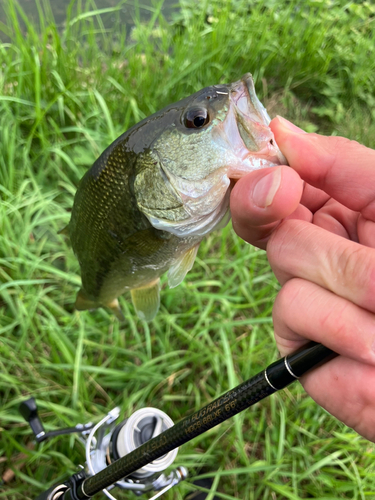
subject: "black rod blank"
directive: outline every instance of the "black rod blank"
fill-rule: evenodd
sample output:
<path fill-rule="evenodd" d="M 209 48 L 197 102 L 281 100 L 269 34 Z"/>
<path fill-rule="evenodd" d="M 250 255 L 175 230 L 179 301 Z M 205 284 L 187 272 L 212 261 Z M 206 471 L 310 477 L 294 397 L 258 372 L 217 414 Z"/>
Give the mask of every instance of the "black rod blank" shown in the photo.
<path fill-rule="evenodd" d="M 130 475 L 142 467 L 217 425 L 277 391 L 285 387 L 311 369 L 337 356 L 333 351 L 320 344 L 311 341 L 301 349 L 271 364 L 264 370 L 191 415 L 185 418 L 167 430 L 113 463 L 100 472 L 83 480 L 78 486 L 74 494 L 71 489 L 64 494 L 64 500 L 83 500 L 87 499 L 125 477 Z"/>

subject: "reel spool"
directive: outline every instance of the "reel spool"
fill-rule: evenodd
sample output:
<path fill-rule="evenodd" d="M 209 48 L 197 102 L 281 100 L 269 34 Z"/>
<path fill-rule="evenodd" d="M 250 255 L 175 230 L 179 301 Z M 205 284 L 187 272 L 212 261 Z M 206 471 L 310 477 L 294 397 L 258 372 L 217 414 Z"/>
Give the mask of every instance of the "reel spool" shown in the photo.
<path fill-rule="evenodd" d="M 121 458 L 174 425 L 170 417 L 160 410 L 153 408 L 143 408 L 134 413 L 126 420 L 117 426 L 114 431 L 111 438 L 112 454 L 115 460 Z M 173 463 L 179 450 L 177 448 L 143 467 L 130 476 L 137 479 L 143 479 L 163 471 Z"/>
<path fill-rule="evenodd" d="M 110 412 L 97 424 L 93 427 L 86 441 L 86 465 L 90 476 L 99 472 L 115 461 L 130 453 L 140 446 L 173 426 L 173 422 L 167 414 L 158 409 L 149 407 L 138 410 L 127 419 L 116 425 L 115 423 L 121 410 L 117 407 Z M 111 500 L 117 499 L 108 491 L 114 487 L 133 491 L 137 496 L 155 489 L 158 493 L 148 500 L 155 499 L 187 477 L 187 471 L 183 466 L 174 470 L 167 476 L 162 472 L 174 462 L 178 452 L 178 447 L 138 470 L 129 476 L 117 482 L 110 488 L 102 490 L 104 494 Z"/>

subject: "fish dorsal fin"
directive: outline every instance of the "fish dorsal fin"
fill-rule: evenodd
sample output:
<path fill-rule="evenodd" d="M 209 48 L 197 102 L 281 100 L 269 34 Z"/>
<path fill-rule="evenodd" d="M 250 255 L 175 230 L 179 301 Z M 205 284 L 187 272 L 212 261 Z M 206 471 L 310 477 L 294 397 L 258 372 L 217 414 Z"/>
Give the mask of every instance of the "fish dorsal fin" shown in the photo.
<path fill-rule="evenodd" d="M 194 263 L 197 253 L 199 247 L 199 243 L 186 252 L 179 258 L 175 261 L 173 265 L 169 268 L 168 275 L 168 283 L 170 288 L 173 288 L 179 285 L 183 280 L 188 272 L 192 267 Z"/>
<path fill-rule="evenodd" d="M 154 281 L 143 287 L 131 289 L 131 295 L 133 304 L 136 310 L 137 314 L 139 318 L 148 322 L 152 320 L 156 315 L 159 309 L 160 301 L 160 278 Z"/>

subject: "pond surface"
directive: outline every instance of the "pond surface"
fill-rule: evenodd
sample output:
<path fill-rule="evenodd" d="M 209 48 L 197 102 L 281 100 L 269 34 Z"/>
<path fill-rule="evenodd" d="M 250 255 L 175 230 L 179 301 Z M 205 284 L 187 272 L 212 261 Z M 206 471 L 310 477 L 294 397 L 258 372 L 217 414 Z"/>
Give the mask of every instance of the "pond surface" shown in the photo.
<path fill-rule="evenodd" d="M 82 11 L 112 8 L 118 8 L 121 20 L 128 26 L 132 26 L 134 17 L 136 12 L 136 6 L 138 6 L 140 18 L 145 21 L 150 18 L 152 12 L 151 8 L 156 8 L 158 2 L 151 0 L 127 0 L 123 1 L 113 0 L 97 0 L 90 2 L 82 2 Z M 48 0 L 57 26 L 63 27 L 66 19 L 66 13 L 71 0 Z M 38 21 L 38 12 L 36 0 L 18 0 L 19 4 L 29 19 Z M 178 7 L 178 0 L 164 0 L 162 10 L 163 15 L 168 18 Z M 115 21 L 116 13 L 107 12 L 101 15 L 104 24 L 108 29 Z M 0 21 L 5 21 L 3 7 L 7 3 L 13 0 L 0 0 Z M 39 3 L 43 4 L 43 0 Z"/>

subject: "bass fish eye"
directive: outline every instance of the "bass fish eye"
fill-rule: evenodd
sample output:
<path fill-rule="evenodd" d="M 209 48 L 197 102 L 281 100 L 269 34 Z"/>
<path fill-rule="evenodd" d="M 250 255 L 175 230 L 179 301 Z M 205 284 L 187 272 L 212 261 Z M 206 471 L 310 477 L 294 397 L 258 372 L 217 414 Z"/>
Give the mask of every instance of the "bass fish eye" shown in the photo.
<path fill-rule="evenodd" d="M 209 124 L 209 118 L 208 113 L 206 109 L 202 108 L 203 109 L 192 109 L 187 112 L 184 119 L 184 123 L 187 128 L 201 128 L 207 124 L 208 122 Z"/>

